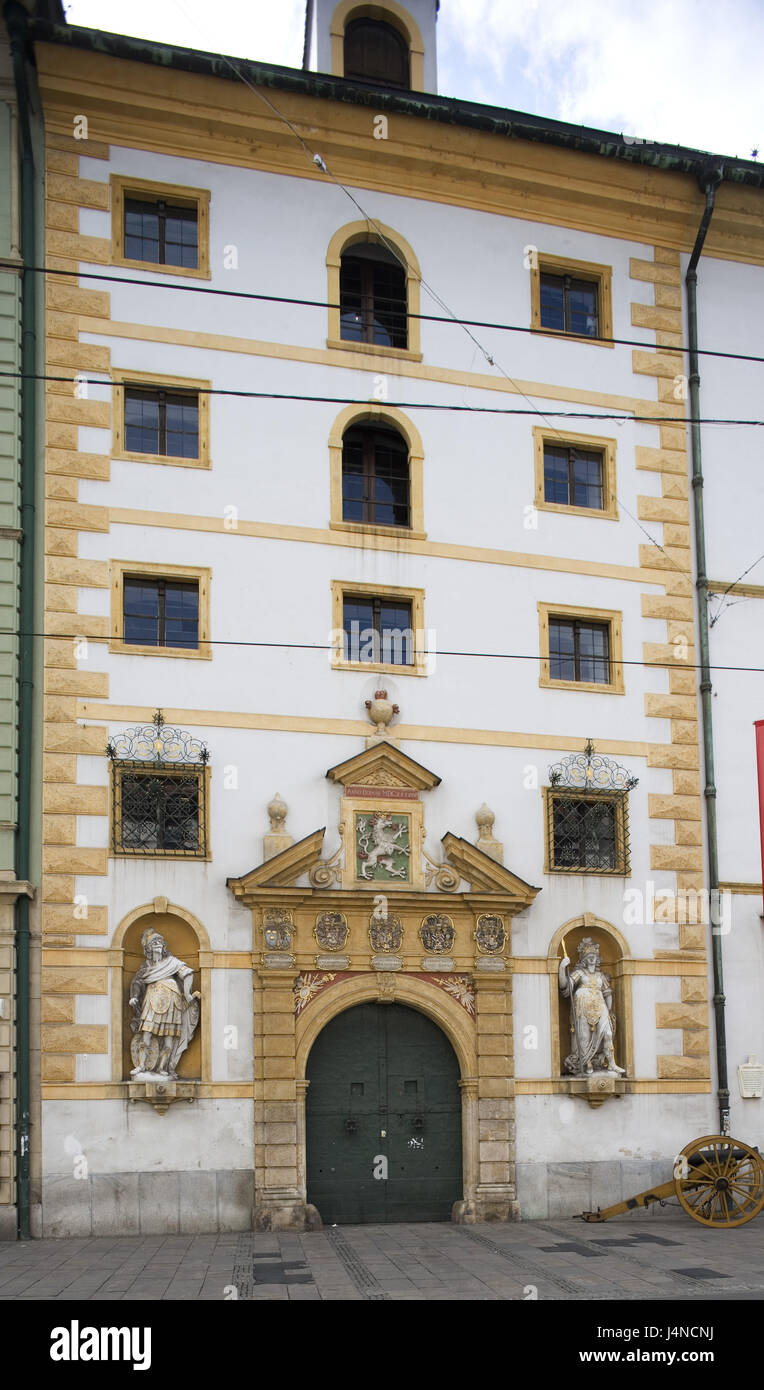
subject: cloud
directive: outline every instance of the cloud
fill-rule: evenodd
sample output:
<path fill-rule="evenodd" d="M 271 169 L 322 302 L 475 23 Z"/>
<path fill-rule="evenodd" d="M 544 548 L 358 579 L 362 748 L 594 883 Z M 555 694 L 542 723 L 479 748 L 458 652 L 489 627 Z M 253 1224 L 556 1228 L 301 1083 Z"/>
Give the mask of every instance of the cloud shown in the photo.
<path fill-rule="evenodd" d="M 526 98 L 526 108 L 567 121 L 748 157 L 752 147 L 764 143 L 764 88 L 759 71 L 764 40 L 764 12 L 758 0 L 738 0 L 721 8 L 714 0 L 641 0 L 637 6 L 620 0 L 576 0 L 575 4 L 562 5 L 556 0 L 446 0 L 439 17 L 442 86 L 466 98 L 481 85 L 492 90 L 492 102 L 517 108 L 519 94 Z"/>

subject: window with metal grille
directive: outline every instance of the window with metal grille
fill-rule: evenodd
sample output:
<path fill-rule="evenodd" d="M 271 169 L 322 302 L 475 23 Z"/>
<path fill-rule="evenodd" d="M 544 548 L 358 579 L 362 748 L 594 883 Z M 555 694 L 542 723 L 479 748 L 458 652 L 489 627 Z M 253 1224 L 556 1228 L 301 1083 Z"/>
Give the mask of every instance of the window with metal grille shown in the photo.
<path fill-rule="evenodd" d="M 125 386 L 124 391 L 124 438 L 126 451 L 172 458 L 199 458 L 199 393 Z"/>
<path fill-rule="evenodd" d="M 412 665 L 414 661 L 414 634 L 412 630 L 412 604 L 404 601 L 348 594 L 343 596 L 344 660 L 364 661 L 397 665 Z"/>
<path fill-rule="evenodd" d="M 550 679 L 603 684 L 611 684 L 610 639 L 609 623 L 595 623 L 582 620 L 549 617 L 549 639 Z"/>
<path fill-rule="evenodd" d="M 123 581 L 123 642 L 127 645 L 194 649 L 199 647 L 199 583 L 195 580 L 171 580 L 125 574 Z"/>
<path fill-rule="evenodd" d="M 198 268 L 198 211 L 196 207 L 174 205 L 162 200 L 147 200 L 134 196 L 126 196 L 124 204 L 124 256 L 129 259 L 193 269 Z"/>
<path fill-rule="evenodd" d="M 342 340 L 406 349 L 408 345 L 406 271 L 396 257 L 383 246 L 372 243 L 355 243 L 342 255 L 340 271 L 340 335 Z"/>
<path fill-rule="evenodd" d="M 550 871 L 629 874 L 629 857 L 627 799 L 624 793 L 592 793 L 585 795 L 547 791 L 548 822 L 548 866 Z"/>
<path fill-rule="evenodd" d="M 405 442 L 396 431 L 388 428 L 360 425 L 346 430 L 343 440 L 342 475 L 342 520 L 380 525 L 410 527 L 410 483 L 408 450 Z"/>
<path fill-rule="evenodd" d="M 556 445 L 544 443 L 544 501 L 551 503 L 602 510 L 604 506 L 603 474 L 604 470 L 604 456 L 602 450 L 585 450 L 574 446 Z"/>
<path fill-rule="evenodd" d="M 360 17 L 346 25 L 344 40 L 344 76 L 349 79 L 373 82 L 408 89 L 410 84 L 408 47 L 402 35 L 390 25 L 384 22 L 365 17 Z"/>
<path fill-rule="evenodd" d="M 113 803 L 112 838 L 114 853 L 134 855 L 171 854 L 186 857 L 207 857 L 206 774 L 204 764 L 182 765 L 155 762 L 149 769 L 142 761 L 122 761 L 113 765 Z"/>
<path fill-rule="evenodd" d="M 597 282 L 573 277 L 542 272 L 540 276 L 540 319 L 542 328 L 596 338 L 599 333 L 599 295 Z"/>

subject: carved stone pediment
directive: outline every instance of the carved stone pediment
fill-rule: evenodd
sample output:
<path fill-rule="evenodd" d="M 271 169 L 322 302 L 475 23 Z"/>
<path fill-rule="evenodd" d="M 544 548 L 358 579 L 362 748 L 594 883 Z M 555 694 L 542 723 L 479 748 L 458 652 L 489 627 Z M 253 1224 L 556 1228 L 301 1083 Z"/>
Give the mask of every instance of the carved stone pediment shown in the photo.
<path fill-rule="evenodd" d="M 511 899 L 511 905 L 519 910 L 533 902 L 540 889 L 529 884 L 464 839 L 447 832 L 441 839 L 447 861 L 471 887 L 474 892 L 498 892 Z"/>
<path fill-rule="evenodd" d="M 227 879 L 227 884 L 236 898 L 246 902 L 248 893 L 258 889 L 290 886 L 320 860 L 326 827 L 322 828 L 282 851 L 241 877 Z"/>
<path fill-rule="evenodd" d="M 359 754 L 329 769 L 326 775 L 328 779 L 341 785 L 348 796 L 350 788 L 357 789 L 368 787 L 407 789 L 418 792 L 439 786 L 441 778 L 388 742 L 380 742 Z"/>

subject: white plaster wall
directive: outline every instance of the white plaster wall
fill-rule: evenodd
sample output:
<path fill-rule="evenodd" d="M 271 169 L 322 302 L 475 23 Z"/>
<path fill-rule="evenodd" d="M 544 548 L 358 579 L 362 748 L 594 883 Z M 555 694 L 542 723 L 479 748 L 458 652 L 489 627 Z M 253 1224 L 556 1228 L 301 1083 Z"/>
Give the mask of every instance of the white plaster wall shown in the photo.
<path fill-rule="evenodd" d="M 515 1100 L 518 1160 L 524 1163 L 569 1164 L 583 1161 L 657 1159 L 674 1155 L 693 1138 L 715 1131 L 718 1123 L 713 1097 L 701 1095 L 650 1095 L 611 1097 L 598 1108 L 593 1108 L 583 1099 L 564 1096 L 518 1096 Z M 671 1178 L 670 1161 L 664 1180 Z"/>
<path fill-rule="evenodd" d="M 245 1168 L 253 1163 L 254 1151 L 253 1101 L 220 1099 L 174 1103 L 164 1116 L 158 1116 L 151 1105 L 117 1100 L 100 1100 L 95 1107 L 86 1101 L 44 1101 L 43 1108 L 45 1171 L 47 1178 L 71 1176 L 73 1155 L 83 1152 L 91 1175 L 126 1172 L 213 1170 Z"/>

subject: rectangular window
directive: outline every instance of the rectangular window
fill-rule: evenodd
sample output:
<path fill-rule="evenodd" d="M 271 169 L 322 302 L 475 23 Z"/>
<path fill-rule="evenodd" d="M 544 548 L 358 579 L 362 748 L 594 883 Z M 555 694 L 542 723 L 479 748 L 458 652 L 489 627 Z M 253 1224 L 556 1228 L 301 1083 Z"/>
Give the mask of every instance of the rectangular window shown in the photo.
<path fill-rule="evenodd" d="M 568 506 L 601 510 L 603 506 L 603 457 L 601 452 L 580 450 L 570 447 L 547 444 L 544 448 L 544 498 L 546 502 Z"/>
<path fill-rule="evenodd" d="M 146 389 L 124 386 L 124 435 L 126 452 L 194 459 L 199 459 L 199 398 L 197 393 Z"/>
<path fill-rule="evenodd" d="M 116 368 L 111 372 L 114 388 L 112 457 L 144 463 L 155 463 L 177 467 L 210 468 L 210 381 L 148 374 Z"/>
<path fill-rule="evenodd" d="M 207 771 L 204 767 L 168 764 L 157 765 L 147 768 L 145 763 L 119 762 L 113 764 L 113 849 L 115 853 L 130 855 L 170 855 L 184 857 L 207 857 L 207 826 L 206 803 Z"/>
<path fill-rule="evenodd" d="M 540 279 L 540 296 L 541 326 L 556 331 L 596 338 L 599 334 L 598 289 L 596 282 L 578 279 L 568 276 L 546 274 L 542 273 Z"/>
<path fill-rule="evenodd" d="M 535 505 L 542 510 L 584 514 L 617 521 L 616 458 L 616 440 L 579 434 L 563 434 L 541 425 L 533 428 L 534 444 Z"/>
<path fill-rule="evenodd" d="M 559 792 L 547 787 L 545 793 L 547 812 L 547 863 L 545 867 L 547 872 L 601 873 L 629 875 L 628 808 L 626 794 Z"/>
<path fill-rule="evenodd" d="M 131 645 L 142 645 L 156 647 L 199 648 L 199 581 L 172 581 L 125 574 L 123 583 L 124 643 Z"/>
<path fill-rule="evenodd" d="M 332 664 L 335 668 L 374 671 L 390 671 L 422 676 L 427 674 L 426 635 L 424 629 L 424 591 L 419 589 L 403 589 L 352 582 L 332 581 Z"/>
<path fill-rule="evenodd" d="M 538 603 L 540 664 L 539 685 L 543 687 L 614 694 L 624 694 L 622 643 L 622 614 L 610 610 L 588 609 Z"/>
<path fill-rule="evenodd" d="M 557 618 L 549 618 L 549 631 L 550 679 L 605 684 L 610 684 L 609 629 L 608 624 Z"/>
<path fill-rule="evenodd" d="M 353 662 L 370 662 L 394 665 L 409 665 L 413 663 L 414 640 L 412 628 L 412 603 L 390 601 L 382 598 L 346 595 L 343 604 L 343 627 L 345 639 L 345 660 Z"/>
<path fill-rule="evenodd" d="M 112 264 L 130 266 L 140 269 L 156 268 L 167 274 L 210 279 L 209 254 L 209 206 L 210 194 L 208 190 L 111 174 Z"/>
<path fill-rule="evenodd" d="M 158 264 L 194 269 L 198 268 L 198 212 L 195 206 L 175 206 L 160 199 L 154 201 L 144 198 L 124 197 L 124 245 L 126 258 Z"/>
<path fill-rule="evenodd" d="M 113 652 L 192 659 L 210 659 L 210 570 L 202 567 L 167 565 L 149 562 L 111 561 L 111 610 L 109 650 Z"/>
<path fill-rule="evenodd" d="M 531 258 L 531 327 L 539 331 L 573 337 L 613 347 L 611 283 L 612 267 L 535 252 Z"/>

